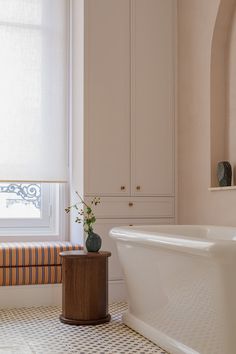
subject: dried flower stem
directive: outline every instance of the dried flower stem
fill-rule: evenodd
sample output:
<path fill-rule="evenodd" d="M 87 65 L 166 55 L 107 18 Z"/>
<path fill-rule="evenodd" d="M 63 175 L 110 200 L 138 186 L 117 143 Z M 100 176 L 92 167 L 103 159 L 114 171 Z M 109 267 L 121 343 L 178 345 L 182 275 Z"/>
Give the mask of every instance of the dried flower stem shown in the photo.
<path fill-rule="evenodd" d="M 76 193 L 80 200 L 78 203 L 74 204 L 73 205 L 66 208 L 65 209 L 66 213 L 70 213 L 71 209 L 76 209 L 77 213 L 78 211 L 78 216 L 76 216 L 75 221 L 77 223 L 82 223 L 83 221 L 83 225 L 84 231 L 88 233 L 93 231 L 93 225 L 96 221 L 96 218 L 93 212 L 92 207 L 93 205 L 96 206 L 100 203 L 100 198 L 98 197 L 94 197 L 91 202 L 91 204 L 87 204 L 82 198 L 76 190 Z M 79 204 L 83 204 L 84 208 L 79 209 Z"/>

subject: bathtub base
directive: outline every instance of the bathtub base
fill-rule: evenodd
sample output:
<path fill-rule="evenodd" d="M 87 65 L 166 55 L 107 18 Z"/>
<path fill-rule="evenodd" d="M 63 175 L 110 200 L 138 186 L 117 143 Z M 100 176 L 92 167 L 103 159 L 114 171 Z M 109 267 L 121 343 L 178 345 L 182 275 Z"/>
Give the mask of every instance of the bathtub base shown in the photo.
<path fill-rule="evenodd" d="M 236 308 L 235 304 L 236 292 L 235 272 L 236 266 L 236 228 L 201 225 L 145 225 L 143 226 L 123 227 L 111 229 L 110 236 L 116 240 L 118 253 L 123 270 L 127 288 L 128 300 L 128 313 L 124 315 L 124 323 L 172 354 L 236 354 Z"/>
<path fill-rule="evenodd" d="M 165 334 L 161 332 L 139 319 L 127 311 L 122 317 L 123 323 L 129 327 L 142 335 L 163 349 L 173 354 L 200 354 L 200 353 L 171 338 Z"/>

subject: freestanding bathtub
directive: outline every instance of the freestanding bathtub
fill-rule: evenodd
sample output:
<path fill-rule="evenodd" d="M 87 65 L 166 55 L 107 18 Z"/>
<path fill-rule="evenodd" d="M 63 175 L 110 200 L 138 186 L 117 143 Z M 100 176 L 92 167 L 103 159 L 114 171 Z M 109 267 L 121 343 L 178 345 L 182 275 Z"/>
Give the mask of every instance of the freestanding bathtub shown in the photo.
<path fill-rule="evenodd" d="M 117 227 L 111 230 L 109 235 L 116 240 L 119 258 L 123 268 L 128 294 L 128 312 L 124 314 L 123 319 L 125 324 L 151 340 L 172 354 L 236 354 L 236 228 L 207 226 L 192 226 L 170 225 L 160 226 L 148 226 Z"/>

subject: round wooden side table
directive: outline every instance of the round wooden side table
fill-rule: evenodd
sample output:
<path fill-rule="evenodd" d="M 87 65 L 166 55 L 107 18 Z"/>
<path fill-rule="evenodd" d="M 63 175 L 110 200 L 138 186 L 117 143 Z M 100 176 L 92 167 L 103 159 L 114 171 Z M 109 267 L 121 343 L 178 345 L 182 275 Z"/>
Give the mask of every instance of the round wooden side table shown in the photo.
<path fill-rule="evenodd" d="M 74 325 L 95 325 L 110 321 L 111 316 L 108 312 L 108 258 L 112 254 L 109 252 L 99 252 L 89 253 L 82 251 L 65 251 L 60 253 L 62 260 L 62 313 L 60 317 L 61 322 Z"/>

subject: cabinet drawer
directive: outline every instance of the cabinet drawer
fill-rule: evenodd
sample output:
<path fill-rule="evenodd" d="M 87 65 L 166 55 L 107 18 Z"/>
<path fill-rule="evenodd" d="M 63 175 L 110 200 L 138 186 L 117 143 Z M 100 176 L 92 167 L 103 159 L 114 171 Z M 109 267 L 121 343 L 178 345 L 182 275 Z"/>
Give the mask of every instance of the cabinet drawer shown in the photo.
<path fill-rule="evenodd" d="M 94 208 L 94 212 L 97 218 L 144 218 L 167 217 L 174 217 L 174 197 L 152 197 L 148 198 L 140 197 L 115 197 L 117 198 L 101 197 L 101 203 Z M 86 201 L 90 202 L 92 198 L 88 197 Z"/>

